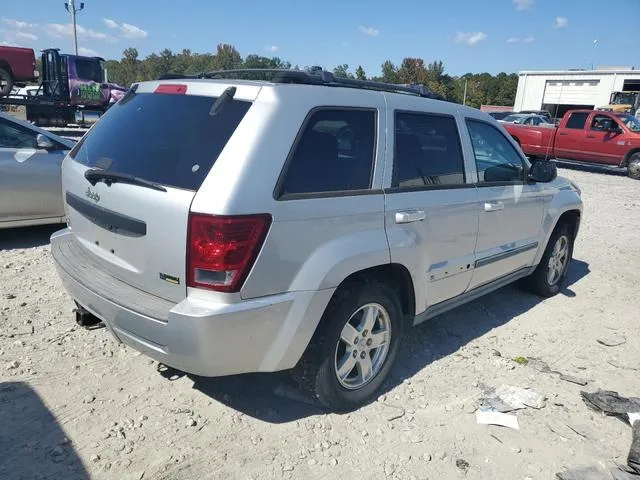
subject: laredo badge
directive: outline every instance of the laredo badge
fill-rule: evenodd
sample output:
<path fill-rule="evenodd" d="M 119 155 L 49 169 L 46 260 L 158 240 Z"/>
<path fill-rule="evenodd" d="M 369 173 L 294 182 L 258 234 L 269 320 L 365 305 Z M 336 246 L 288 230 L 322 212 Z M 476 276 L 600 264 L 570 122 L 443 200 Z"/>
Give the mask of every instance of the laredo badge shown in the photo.
<path fill-rule="evenodd" d="M 160 279 L 168 282 L 174 284 L 179 285 L 180 281 L 179 277 L 177 277 L 160 272 L 159 275 Z"/>

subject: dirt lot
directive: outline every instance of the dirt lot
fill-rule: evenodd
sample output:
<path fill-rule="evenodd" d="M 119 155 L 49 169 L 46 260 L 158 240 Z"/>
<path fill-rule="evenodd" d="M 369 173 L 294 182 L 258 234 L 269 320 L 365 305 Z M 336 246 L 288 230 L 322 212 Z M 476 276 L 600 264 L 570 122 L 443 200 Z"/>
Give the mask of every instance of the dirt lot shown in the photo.
<path fill-rule="evenodd" d="M 245 478 L 382 479 L 551 479 L 557 471 L 580 466 L 625 462 L 632 435 L 628 424 L 588 411 L 580 397 L 580 390 L 611 389 L 627 396 L 640 396 L 640 333 L 638 289 L 640 282 L 640 183 L 618 176 L 564 170 L 560 171 L 581 185 L 586 209 L 565 292 L 544 302 L 511 286 L 416 328 L 404 343 L 391 378 L 378 401 L 350 415 L 329 415 L 297 398 L 286 374 L 245 376 L 220 379 L 196 378 L 163 368 L 147 358 L 116 343 L 105 329 L 87 331 L 74 325 L 71 300 L 62 289 L 51 262 L 48 240 L 52 227 L 0 232 L 0 479 L 218 479 Z M 532 388 L 547 397 L 544 408 L 518 410 L 519 430 L 476 424 L 475 410 L 484 388 L 503 384 Z M 540 362 L 517 363 L 515 357 L 539 358 L 553 370 L 589 381 L 584 387 L 561 380 L 558 374 L 541 371 Z"/>

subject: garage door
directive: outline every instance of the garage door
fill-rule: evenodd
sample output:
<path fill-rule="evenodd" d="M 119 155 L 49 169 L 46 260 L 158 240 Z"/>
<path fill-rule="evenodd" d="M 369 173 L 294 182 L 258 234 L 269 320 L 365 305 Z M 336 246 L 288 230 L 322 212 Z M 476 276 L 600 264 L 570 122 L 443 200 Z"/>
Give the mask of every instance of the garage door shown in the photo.
<path fill-rule="evenodd" d="M 546 81 L 543 103 L 548 104 L 594 105 L 596 103 L 599 80 L 565 80 L 561 81 L 551 80 Z"/>

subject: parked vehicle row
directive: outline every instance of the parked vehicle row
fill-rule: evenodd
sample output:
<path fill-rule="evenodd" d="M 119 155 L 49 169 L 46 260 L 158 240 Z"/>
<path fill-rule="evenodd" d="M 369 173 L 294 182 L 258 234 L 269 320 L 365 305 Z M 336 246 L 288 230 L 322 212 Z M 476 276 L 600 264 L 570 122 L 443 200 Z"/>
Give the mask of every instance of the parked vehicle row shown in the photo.
<path fill-rule="evenodd" d="M 212 376 L 293 369 L 296 378 L 331 410 L 351 410 L 374 398 L 391 369 L 408 328 L 519 279 L 541 296 L 555 295 L 563 286 L 583 211 L 579 188 L 556 175 L 555 162 L 529 162 L 508 132 L 491 117 L 475 109 L 432 99 L 426 92 L 407 87 L 335 78 L 327 72 L 279 71 L 271 81 L 239 80 L 240 72 L 211 74 L 215 79 L 179 78 L 139 83 L 101 118 L 68 155 L 62 164 L 62 189 L 68 227 L 52 235 L 52 255 L 63 284 L 78 306 L 77 321 L 83 324 L 103 322 L 117 339 L 163 363 L 193 374 Z"/>
<path fill-rule="evenodd" d="M 546 126 L 553 126 L 554 124 L 548 117 L 540 115 L 532 114 L 519 113 L 509 115 L 497 121 L 504 123 L 510 123 L 523 125 Z"/>
<path fill-rule="evenodd" d="M 558 127 L 527 126 L 514 123 L 503 123 L 505 127 L 527 155 L 546 159 L 554 158 L 620 167 L 627 167 L 629 177 L 640 180 L 640 119 L 627 113 L 616 113 L 593 110 L 571 110 L 566 113 Z"/>
<path fill-rule="evenodd" d="M 42 75 L 37 71 L 34 51 L 30 49 L 11 47 L 0 47 L 0 106 L 23 106 L 24 119 L 41 126 L 66 126 L 70 124 L 91 124 L 111 106 L 123 96 L 126 90 L 124 87 L 108 82 L 103 68 L 104 58 L 60 54 L 57 48 L 43 50 L 41 60 Z M 15 92 L 11 89 L 13 85 L 20 86 L 17 80 L 27 81 L 34 80 L 41 76 L 41 85 L 35 88 L 27 86 L 25 90 Z"/>

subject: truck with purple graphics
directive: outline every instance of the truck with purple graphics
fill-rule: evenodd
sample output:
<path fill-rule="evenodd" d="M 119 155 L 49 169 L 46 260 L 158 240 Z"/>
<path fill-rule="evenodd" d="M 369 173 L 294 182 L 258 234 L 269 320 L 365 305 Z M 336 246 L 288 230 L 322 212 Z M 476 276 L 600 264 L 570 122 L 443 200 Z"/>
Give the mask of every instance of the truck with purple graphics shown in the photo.
<path fill-rule="evenodd" d="M 107 81 L 103 59 L 99 57 L 90 57 L 64 54 L 60 54 L 58 49 L 47 49 L 42 51 L 41 64 L 41 82 L 36 92 L 25 95 L 16 94 L 0 97 L 0 107 L 5 111 L 16 114 L 39 126 L 51 126 L 62 127 L 72 124 L 85 126 L 94 123 L 108 108 L 119 100 L 126 92 L 126 88 Z"/>

